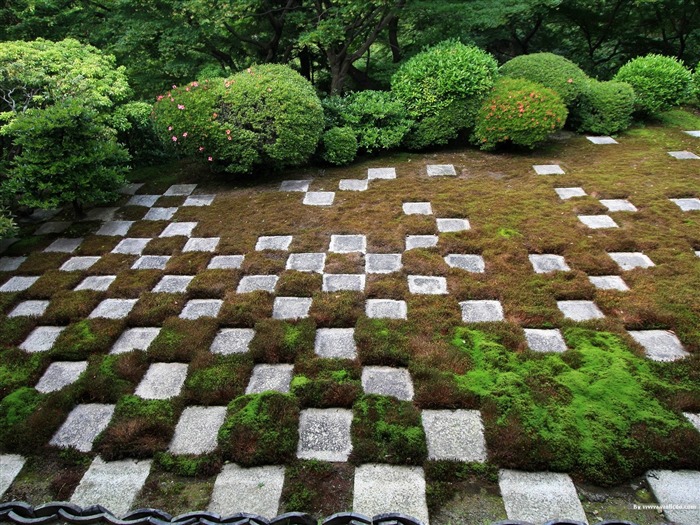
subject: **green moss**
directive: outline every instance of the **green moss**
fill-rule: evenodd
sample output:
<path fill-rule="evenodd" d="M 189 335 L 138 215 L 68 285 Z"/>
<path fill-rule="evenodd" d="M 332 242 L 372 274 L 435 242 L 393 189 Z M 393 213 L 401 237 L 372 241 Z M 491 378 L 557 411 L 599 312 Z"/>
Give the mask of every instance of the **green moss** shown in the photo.
<path fill-rule="evenodd" d="M 248 379 L 253 367 L 253 362 L 249 355 L 235 356 L 216 356 L 208 363 L 201 367 L 196 367 L 194 362 L 190 368 L 190 372 L 186 381 L 184 395 L 190 402 L 200 404 L 225 404 L 243 394 Z"/>
<path fill-rule="evenodd" d="M 175 455 L 165 452 L 157 452 L 154 457 L 157 463 L 162 469 L 182 476 L 191 477 L 205 477 L 212 476 L 219 472 L 221 468 L 221 459 L 216 453 L 212 454 L 195 456 L 189 455 Z"/>
<path fill-rule="evenodd" d="M 139 417 L 146 418 L 154 422 L 169 424 L 174 424 L 176 414 L 172 403 L 168 400 L 149 400 L 133 395 L 125 395 L 117 403 L 115 409 L 115 417 L 122 419 Z"/>
<path fill-rule="evenodd" d="M 295 374 L 291 386 L 291 392 L 298 397 L 300 404 L 305 407 L 323 408 L 328 407 L 350 407 L 362 392 L 361 381 L 361 368 L 357 363 L 346 360 L 314 358 L 298 361 L 295 366 Z"/>
<path fill-rule="evenodd" d="M 275 363 L 285 362 L 289 363 L 294 361 L 298 355 L 313 353 L 315 337 L 315 323 L 310 319 L 305 319 L 295 322 L 290 322 L 270 319 L 258 322 L 255 326 L 256 334 L 250 345 L 250 352 L 256 362 Z"/>
<path fill-rule="evenodd" d="M 406 366 L 410 356 L 408 349 L 408 339 L 407 335 L 410 328 L 408 323 L 401 321 L 378 319 L 370 319 L 365 317 L 360 319 L 356 325 L 355 336 L 359 356 L 363 364 L 368 365 L 397 366 Z"/>
<path fill-rule="evenodd" d="M 107 352 L 116 338 L 122 332 L 123 322 L 105 319 L 84 319 L 67 327 L 60 335 L 51 351 L 51 356 L 56 360 L 74 360 L 85 359 L 89 355 L 96 352 Z"/>
<path fill-rule="evenodd" d="M 34 384 L 46 358 L 42 353 L 29 353 L 16 349 L 11 348 L 0 352 L 0 398 L 8 394 L 13 390 L 21 386 L 27 386 L 30 384 Z"/>
<path fill-rule="evenodd" d="M 0 402 L 0 443 L 4 443 L 7 434 L 11 433 L 14 427 L 27 419 L 29 415 L 35 411 L 41 402 L 42 396 L 35 389 L 27 387 L 23 387 L 16 390 L 3 398 Z"/>

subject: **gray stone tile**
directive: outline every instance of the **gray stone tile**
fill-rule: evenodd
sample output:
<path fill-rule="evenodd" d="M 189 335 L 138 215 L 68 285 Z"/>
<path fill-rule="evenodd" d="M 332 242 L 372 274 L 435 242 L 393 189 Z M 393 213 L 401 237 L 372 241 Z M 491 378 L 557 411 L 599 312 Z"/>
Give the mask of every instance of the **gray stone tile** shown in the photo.
<path fill-rule="evenodd" d="M 700 250 L 696 250 L 695 253 L 696 257 L 700 257 Z"/>
<path fill-rule="evenodd" d="M 366 302 L 366 313 L 367 317 L 372 318 L 399 319 L 407 319 L 407 306 L 405 301 L 386 299 L 368 299 Z"/>
<path fill-rule="evenodd" d="M 525 328 L 524 330 L 528 346 L 532 351 L 539 352 L 564 352 L 568 349 L 559 329 L 533 329 Z"/>
<path fill-rule="evenodd" d="M 47 351 L 51 349 L 60 334 L 66 327 L 46 326 L 39 326 L 34 329 L 19 347 L 21 349 L 27 352 L 31 353 Z"/>
<path fill-rule="evenodd" d="M 641 252 L 608 252 L 608 254 L 618 265 L 623 271 L 628 271 L 637 268 L 647 268 L 656 266 L 650 258 Z"/>
<path fill-rule="evenodd" d="M 169 187 L 164 194 L 164 196 L 190 196 L 197 186 L 196 184 L 177 184 Z"/>
<path fill-rule="evenodd" d="M 174 216 L 178 209 L 177 207 L 151 207 L 142 219 L 146 221 L 169 221 Z"/>
<path fill-rule="evenodd" d="M 26 260 L 28 258 L 23 256 L 19 256 L 17 257 L 0 257 L 0 272 L 9 272 L 17 270 Z"/>
<path fill-rule="evenodd" d="M 90 314 L 88 318 L 124 319 L 128 315 L 135 305 L 138 299 L 113 299 L 112 298 L 103 300 Z"/>
<path fill-rule="evenodd" d="M 204 317 L 217 317 L 224 301 L 217 299 L 192 299 L 187 302 L 180 314 L 179 317 L 183 319 L 195 320 Z"/>
<path fill-rule="evenodd" d="M 72 223 L 68 221 L 50 221 L 52 222 L 47 222 L 38 227 L 34 233 L 36 235 L 44 235 L 62 233 L 70 227 Z"/>
<path fill-rule="evenodd" d="M 508 518 L 512 520 L 521 520 L 534 523 L 542 523 L 553 519 L 564 520 L 576 520 L 587 523 L 587 519 L 574 485 L 568 474 L 547 472 L 526 472 L 502 469 L 499 473 L 499 485 Z"/>
<path fill-rule="evenodd" d="M 447 265 L 451 267 L 468 271 L 472 273 L 485 273 L 485 263 L 483 258 L 481 255 L 469 254 L 449 254 L 443 258 Z"/>
<path fill-rule="evenodd" d="M 128 232 L 131 227 L 134 223 L 134 221 L 109 221 L 103 223 L 96 233 L 96 235 L 109 236 L 125 236 Z"/>
<path fill-rule="evenodd" d="M 673 361 L 684 358 L 690 355 L 683 347 L 681 343 L 675 335 L 671 331 L 657 330 L 647 330 L 635 331 L 629 330 L 628 333 L 634 340 L 644 348 L 647 357 L 655 361 Z"/>
<path fill-rule="evenodd" d="M 225 406 L 211 406 L 207 407 L 195 406 L 190 406 L 184 409 L 176 426 L 173 438 L 168 449 L 170 453 L 178 455 L 197 455 L 206 454 L 215 450 L 217 446 L 218 431 L 224 422 L 227 410 Z"/>
<path fill-rule="evenodd" d="M 254 329 L 242 328 L 221 328 L 218 332 L 209 350 L 215 354 L 225 355 L 245 353 L 249 350 L 249 345 L 255 334 Z"/>
<path fill-rule="evenodd" d="M 357 350 L 354 335 L 354 328 L 320 328 L 316 330 L 315 347 L 315 353 L 320 357 L 326 358 L 355 359 L 357 356 Z"/>
<path fill-rule="evenodd" d="M 461 308 L 463 322 L 496 322 L 504 320 L 504 313 L 500 301 L 496 300 L 472 300 L 459 303 Z"/>
<path fill-rule="evenodd" d="M 119 242 L 111 252 L 111 253 L 141 255 L 146 246 L 151 240 L 150 238 L 124 238 Z"/>
<path fill-rule="evenodd" d="M 125 195 L 134 195 L 140 188 L 144 186 L 144 183 L 131 183 L 123 186 L 118 190 L 117 189 L 118 193 Z"/>
<path fill-rule="evenodd" d="M 325 265 L 326 255 L 325 253 L 293 253 L 290 254 L 286 264 L 286 269 L 304 272 L 310 272 L 323 273 Z"/>
<path fill-rule="evenodd" d="M 368 180 L 372 180 L 383 179 L 385 180 L 396 179 L 396 172 L 395 168 L 391 167 L 392 168 L 368 168 Z"/>
<path fill-rule="evenodd" d="M 599 202 L 604 206 L 611 212 L 637 212 L 638 210 L 629 200 L 625 199 L 601 199 Z"/>
<path fill-rule="evenodd" d="M 685 212 L 690 211 L 696 211 L 700 210 L 700 199 L 696 198 L 680 198 L 676 199 L 669 199 L 677 205 L 681 210 Z"/>
<path fill-rule="evenodd" d="M 436 247 L 439 239 L 437 235 L 407 235 L 405 241 L 405 249 L 408 250 L 416 248 L 429 248 Z"/>
<path fill-rule="evenodd" d="M 422 467 L 397 466 L 382 464 L 365 464 L 357 467 L 355 471 L 353 498 L 353 511 L 370 517 L 391 512 L 399 513 L 417 518 L 424 524 L 428 525 L 429 518 L 425 494 L 426 483 Z"/>
<path fill-rule="evenodd" d="M 672 471 L 668 470 L 653 470 L 646 473 L 646 480 L 668 520 L 679 525 L 694 525 L 700 523 L 700 472 L 687 470 Z"/>
<path fill-rule="evenodd" d="M 132 266 L 131 269 L 147 269 L 164 270 L 171 256 L 166 256 L 147 255 L 139 257 Z"/>
<path fill-rule="evenodd" d="M 469 462 L 485 462 L 487 458 L 487 452 L 484 434 L 484 428 L 479 410 L 423 410 L 421 415 L 428 449 L 428 460 L 443 460 Z"/>
<path fill-rule="evenodd" d="M 161 279 L 154 287 L 151 291 L 158 293 L 184 293 L 191 282 L 194 278 L 194 276 L 177 275 L 164 275 Z"/>
<path fill-rule="evenodd" d="M 352 450 L 351 433 L 351 426 L 353 415 L 351 410 L 338 408 L 320 409 L 312 409 L 301 410 L 299 425 L 299 439 L 297 451 L 297 457 L 301 459 L 315 460 L 331 462 L 346 462 Z"/>
<path fill-rule="evenodd" d="M 134 195 L 127 201 L 126 205 L 132 206 L 153 207 L 158 199 L 160 198 L 160 195 Z"/>
<path fill-rule="evenodd" d="M 565 261 L 563 256 L 551 254 L 530 254 L 528 257 L 533 267 L 533 270 L 537 273 L 546 273 L 556 271 L 569 271 L 571 270 Z"/>
<path fill-rule="evenodd" d="M 564 170 L 558 165 L 554 164 L 548 165 L 533 165 L 533 169 L 534 169 L 537 175 L 556 175 L 565 174 Z"/>
<path fill-rule="evenodd" d="M 237 289 L 237 293 L 247 293 L 257 291 L 263 291 L 273 293 L 279 277 L 275 275 L 252 275 L 250 276 L 243 276 L 239 282 Z"/>
<path fill-rule="evenodd" d="M 61 271 L 78 271 L 87 270 L 100 260 L 100 256 L 77 256 L 73 257 L 64 263 L 60 268 Z"/>
<path fill-rule="evenodd" d="M 573 198 L 579 197 L 583 197 L 587 195 L 583 188 L 579 187 L 563 187 L 559 188 L 555 188 L 555 191 L 559 197 L 563 200 L 567 200 Z"/>
<path fill-rule="evenodd" d="M 0 292 L 18 292 L 26 290 L 32 286 L 39 278 L 38 276 L 13 276 L 6 281 L 0 288 Z"/>
<path fill-rule="evenodd" d="M 257 364 L 254 368 L 245 392 L 247 394 L 255 394 L 267 391 L 275 391 L 285 393 L 289 392 L 292 378 L 294 365 L 290 364 Z"/>
<path fill-rule="evenodd" d="M 668 153 L 669 155 L 679 160 L 696 160 L 700 159 L 700 157 L 694 153 L 689 151 L 673 151 Z"/>
<path fill-rule="evenodd" d="M 39 317 L 43 315 L 49 304 L 49 300 L 29 300 L 19 303 L 7 316 L 8 318 L 19 317 Z"/>
<path fill-rule="evenodd" d="M 273 319 L 299 319 L 308 317 L 308 313 L 312 303 L 312 298 L 300 297 L 276 297 L 273 304 Z"/>
<path fill-rule="evenodd" d="M 282 182 L 280 186 L 280 191 L 291 192 L 308 192 L 311 180 L 288 180 Z"/>
<path fill-rule="evenodd" d="M 347 291 L 364 291 L 365 285 L 365 274 L 323 274 L 323 278 L 322 291 L 326 292 Z"/>
<path fill-rule="evenodd" d="M 209 512 L 215 512 L 226 516 L 236 513 L 244 512 L 263 516 L 269 519 L 277 517 L 284 480 L 285 470 L 283 466 L 265 466 L 245 469 L 233 464 L 226 464 L 216 479 L 208 508 Z"/>
<path fill-rule="evenodd" d="M 339 190 L 344 191 L 366 191 L 368 188 L 368 179 L 342 179 L 339 184 Z"/>
<path fill-rule="evenodd" d="M 429 177 L 444 176 L 456 176 L 456 172 L 454 166 L 450 164 L 445 165 L 427 165 L 426 168 L 427 174 Z"/>
<path fill-rule="evenodd" d="M 402 254 L 365 254 L 365 272 L 369 274 L 385 274 L 400 271 L 402 267 Z"/>
<path fill-rule="evenodd" d="M 38 392 L 45 394 L 60 390 L 76 381 L 85 371 L 88 365 L 87 361 L 82 361 L 78 362 L 52 362 L 46 370 L 38 382 L 35 387 Z"/>
<path fill-rule="evenodd" d="M 400 400 L 412 401 L 414 394 L 414 390 L 412 380 L 408 369 L 382 366 L 365 366 L 362 372 L 361 381 L 364 392 L 370 394 L 376 394 L 394 397 Z"/>
<path fill-rule="evenodd" d="M 470 222 L 466 219 L 452 218 L 436 218 L 437 228 L 439 232 L 443 233 L 465 231 L 470 229 Z"/>
<path fill-rule="evenodd" d="M 692 130 L 690 131 L 685 131 L 683 132 L 693 137 L 700 138 L 700 130 Z"/>
<path fill-rule="evenodd" d="M 216 196 L 217 195 L 203 194 L 198 195 L 191 195 L 186 198 L 182 206 L 189 207 L 197 207 L 210 206 L 213 202 Z"/>
<path fill-rule="evenodd" d="M 220 241 L 220 237 L 211 237 L 207 238 L 192 238 L 188 239 L 188 240 L 183 248 L 182 252 L 214 252 L 217 248 Z"/>
<path fill-rule="evenodd" d="M 407 215 L 417 214 L 418 215 L 433 215 L 432 207 L 430 202 L 405 202 L 402 206 L 403 213 Z"/>
<path fill-rule="evenodd" d="M 243 255 L 221 255 L 212 257 L 206 269 L 239 269 L 243 263 L 244 257 Z"/>
<path fill-rule="evenodd" d="M 630 289 L 620 276 L 612 275 L 609 276 L 589 276 L 589 280 L 596 288 L 604 290 L 610 290 L 627 291 Z"/>
<path fill-rule="evenodd" d="M 698 432 L 700 432 L 700 414 L 696 414 L 684 412 L 683 414 L 690 423 L 695 427 Z"/>
<path fill-rule="evenodd" d="M 73 408 L 62 425 L 50 440 L 50 445 L 62 448 L 74 448 L 81 452 L 90 452 L 95 438 L 106 429 L 114 413 L 115 405 L 103 404 L 80 404 Z"/>
<path fill-rule="evenodd" d="M 4 495 L 7 490 L 9 489 L 17 475 L 20 473 L 26 461 L 24 457 L 14 454 L 2 454 L 0 457 L 0 497 Z"/>
<path fill-rule="evenodd" d="M 113 221 L 116 213 L 119 208 L 115 207 L 99 207 L 88 210 L 85 216 L 82 220 L 85 221 Z"/>
<path fill-rule="evenodd" d="M 408 282 L 409 292 L 413 294 L 430 295 L 443 295 L 448 293 L 446 278 L 435 276 L 422 276 L 408 275 Z"/>
<path fill-rule="evenodd" d="M 161 233 L 158 237 L 164 237 L 181 236 L 190 237 L 194 229 L 197 225 L 197 222 L 180 222 L 168 224 L 166 227 Z"/>
<path fill-rule="evenodd" d="M 335 196 L 335 192 L 318 191 L 316 192 L 307 192 L 304 197 L 303 202 L 304 205 L 319 206 L 329 206 L 333 204 Z"/>
<path fill-rule="evenodd" d="M 188 367 L 188 363 L 152 363 L 134 393 L 138 396 L 144 399 L 169 399 L 179 395 L 186 379 Z"/>
<path fill-rule="evenodd" d="M 607 136 L 587 136 L 586 138 L 592 143 L 597 145 L 601 145 L 618 144 L 616 140 L 611 137 Z"/>
<path fill-rule="evenodd" d="M 578 218 L 583 224 L 592 229 L 618 228 L 619 227 L 611 217 L 607 215 L 578 215 Z"/>
<path fill-rule="evenodd" d="M 366 235 L 331 235 L 331 238 L 329 246 L 329 251 L 335 253 L 353 253 L 357 252 L 362 253 L 366 252 Z"/>
<path fill-rule="evenodd" d="M 130 459 L 108 462 L 103 461 L 100 457 L 96 457 L 71 497 L 70 502 L 84 508 L 93 505 L 101 505 L 118 517 L 125 515 L 131 508 L 138 494 L 143 487 L 150 472 L 151 466 L 151 460 L 134 460 Z"/>
<path fill-rule="evenodd" d="M 110 350 L 110 354 L 118 354 L 130 352 L 134 350 L 138 350 L 145 351 L 155 339 L 160 332 L 161 328 L 157 327 L 137 327 L 125 330 L 116 341 Z"/>
<path fill-rule="evenodd" d="M 586 321 L 588 320 L 604 318 L 604 315 L 593 301 L 583 300 L 565 300 L 556 302 L 559 309 L 566 318 L 575 321 Z"/>
<path fill-rule="evenodd" d="M 290 234 L 285 236 L 262 236 L 258 238 L 255 248 L 256 251 L 270 250 L 283 251 L 288 251 L 293 238 Z"/>
<path fill-rule="evenodd" d="M 79 247 L 83 240 L 83 238 L 59 238 L 54 241 L 51 245 L 44 249 L 44 252 L 70 253 Z"/>
<path fill-rule="evenodd" d="M 0 253 L 4 253 L 9 247 L 19 240 L 18 238 L 3 238 L 5 239 L 0 239 Z"/>
<path fill-rule="evenodd" d="M 76 291 L 83 290 L 106 291 L 114 281 L 117 277 L 114 275 L 107 275 L 103 276 L 89 276 L 84 279 L 73 289 Z"/>

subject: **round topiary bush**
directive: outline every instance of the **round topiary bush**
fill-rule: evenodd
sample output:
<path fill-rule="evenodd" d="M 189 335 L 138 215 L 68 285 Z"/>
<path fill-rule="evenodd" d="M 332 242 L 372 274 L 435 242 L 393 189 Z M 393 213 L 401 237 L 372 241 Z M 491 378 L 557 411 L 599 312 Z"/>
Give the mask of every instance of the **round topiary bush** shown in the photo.
<path fill-rule="evenodd" d="M 693 75 L 693 90 L 698 104 L 700 104 L 700 62 L 696 67 L 695 71 Z"/>
<path fill-rule="evenodd" d="M 315 151 L 323 130 L 323 112 L 320 101 L 310 83 L 300 75 L 287 66 L 275 64 L 250 67 L 228 79 L 216 79 L 192 83 L 181 88 L 175 87 L 165 95 L 159 97 L 154 109 L 156 128 L 163 141 L 172 145 L 184 155 L 196 157 L 212 163 L 215 168 L 232 173 L 245 173 L 258 166 L 276 169 L 304 164 Z"/>
<path fill-rule="evenodd" d="M 611 81 L 607 82 L 600 82 L 591 78 L 582 91 L 577 106 L 573 109 L 571 118 L 573 125 L 577 131 L 605 135 L 615 134 L 626 129 L 630 126 L 634 109 L 635 94 L 633 88 L 628 83 Z"/>
<path fill-rule="evenodd" d="M 551 53 L 536 53 L 515 57 L 501 66 L 500 73 L 505 76 L 515 78 L 520 78 L 536 82 L 557 92 L 569 109 L 575 103 L 586 83 L 588 77 L 580 67 L 571 61 L 561 56 Z"/>
<path fill-rule="evenodd" d="M 650 54 L 643 57 L 635 58 L 623 65 L 612 80 L 629 83 L 633 87 L 636 96 L 635 105 L 635 110 L 643 114 L 650 115 L 667 110 L 683 102 L 690 94 L 692 78 L 692 73 L 684 66 L 683 62 L 675 58 L 654 54 Z"/>
<path fill-rule="evenodd" d="M 358 143 L 353 130 L 349 127 L 333 127 L 324 133 L 322 139 L 322 158 L 329 163 L 337 165 L 343 165 L 351 163 L 355 158 L 358 148 Z"/>
<path fill-rule="evenodd" d="M 477 115 L 474 140 L 484 150 L 494 149 L 498 144 L 507 143 L 533 148 L 539 143 L 547 139 L 550 134 L 563 128 L 568 112 L 560 96 L 553 90 L 528 80 L 503 77 L 497 81 L 491 93 L 483 103 Z"/>

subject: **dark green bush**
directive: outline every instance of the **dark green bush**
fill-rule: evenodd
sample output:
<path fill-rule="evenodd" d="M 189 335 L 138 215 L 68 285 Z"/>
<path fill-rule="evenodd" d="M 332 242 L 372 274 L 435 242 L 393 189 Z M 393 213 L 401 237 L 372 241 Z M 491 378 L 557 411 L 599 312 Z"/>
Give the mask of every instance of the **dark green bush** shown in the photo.
<path fill-rule="evenodd" d="M 695 71 L 693 75 L 693 92 L 696 98 L 696 104 L 700 105 L 700 62 L 696 67 Z"/>
<path fill-rule="evenodd" d="M 408 148 L 417 150 L 432 146 L 444 145 L 459 136 L 460 131 L 473 128 L 479 106 L 483 98 L 478 99 L 461 99 L 453 101 L 449 106 L 439 110 L 435 114 L 427 116 L 415 122 L 413 127 L 405 138 L 404 143 Z"/>
<path fill-rule="evenodd" d="M 324 132 L 322 139 L 322 158 L 329 163 L 337 165 L 345 165 L 350 163 L 355 159 L 358 149 L 358 145 L 355 133 L 350 127 L 334 127 Z"/>
<path fill-rule="evenodd" d="M 117 138 L 119 142 L 127 147 L 132 159 L 140 164 L 151 164 L 167 156 L 166 151 L 156 132 L 152 116 L 153 106 L 145 102 L 134 101 L 118 107 L 113 116 L 113 124 L 117 131 Z"/>
<path fill-rule="evenodd" d="M 636 58 L 623 65 L 612 80 L 629 83 L 633 87 L 636 96 L 635 105 L 635 110 L 644 115 L 650 115 L 667 110 L 682 103 L 690 94 L 692 78 L 692 73 L 684 66 L 683 62 L 675 58 L 656 54 L 651 54 Z"/>
<path fill-rule="evenodd" d="M 491 94 L 483 103 L 478 113 L 474 135 L 474 139 L 483 150 L 494 149 L 498 144 L 509 143 L 533 149 L 538 144 L 547 139 L 550 134 L 562 128 L 566 120 L 568 112 L 559 95 L 553 90 L 528 80 L 504 77 L 498 80 Z"/>
<path fill-rule="evenodd" d="M 605 135 L 615 134 L 628 128 L 631 124 L 634 107 L 635 94 L 633 88 L 627 83 L 614 81 L 602 82 L 590 78 L 582 92 L 577 105 L 572 111 L 571 122 L 577 131 Z"/>

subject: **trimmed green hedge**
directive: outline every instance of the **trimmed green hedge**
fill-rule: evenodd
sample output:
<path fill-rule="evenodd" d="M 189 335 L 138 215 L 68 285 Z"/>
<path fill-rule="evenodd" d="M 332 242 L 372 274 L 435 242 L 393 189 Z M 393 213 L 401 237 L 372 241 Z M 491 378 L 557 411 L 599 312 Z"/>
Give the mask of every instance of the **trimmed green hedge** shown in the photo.
<path fill-rule="evenodd" d="M 626 83 L 613 81 L 605 82 L 590 79 L 586 86 L 582 91 L 578 104 L 572 112 L 571 120 L 574 128 L 579 132 L 585 132 L 603 135 L 615 134 L 626 129 L 630 126 L 634 109 L 635 93 L 631 85 Z"/>

